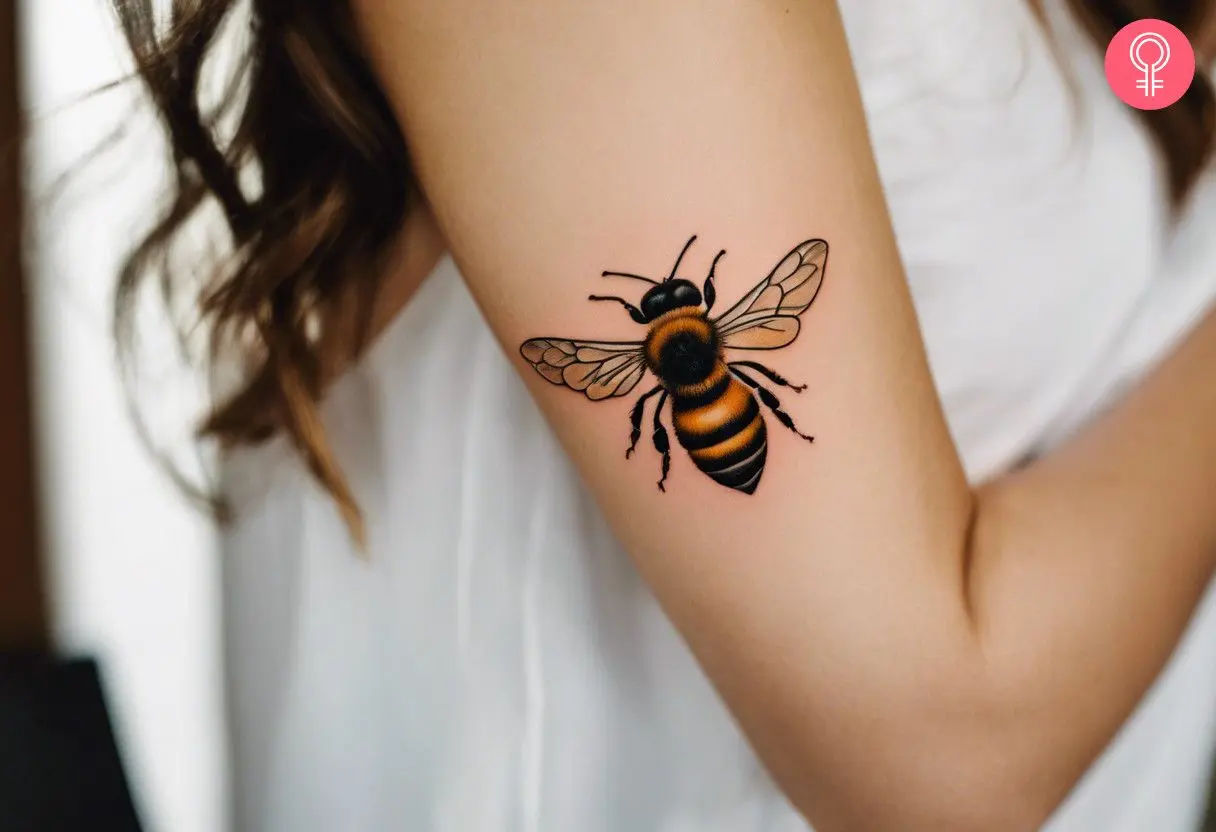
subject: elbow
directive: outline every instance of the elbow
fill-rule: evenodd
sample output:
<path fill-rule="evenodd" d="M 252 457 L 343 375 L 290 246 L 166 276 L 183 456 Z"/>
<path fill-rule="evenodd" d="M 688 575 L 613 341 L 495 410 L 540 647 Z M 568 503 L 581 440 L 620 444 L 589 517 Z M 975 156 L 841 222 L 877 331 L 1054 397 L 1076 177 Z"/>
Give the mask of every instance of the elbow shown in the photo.
<path fill-rule="evenodd" d="M 905 823 L 892 817 L 889 825 L 875 828 L 945 832 L 1035 832 L 1042 828 L 1065 793 L 1047 785 L 1031 783 L 1001 765 L 977 755 L 973 757 L 961 756 L 948 766 L 934 765 L 930 775 L 920 779 L 924 786 L 921 798 L 910 800 Z"/>
<path fill-rule="evenodd" d="M 938 798 L 928 801 L 919 814 L 916 829 L 958 832 L 1036 832 L 1045 824 L 1067 791 L 1029 783 L 1015 776 L 1005 779 L 999 768 L 983 768 L 983 761 L 976 760 L 970 769 L 965 759 L 952 774 L 953 783 L 937 790 Z M 914 828 L 895 825 L 890 828 Z"/>
<path fill-rule="evenodd" d="M 838 793 L 825 798 L 820 787 L 789 795 L 796 809 L 820 832 L 841 832 L 862 829 L 880 832 L 1033 832 L 1042 828 L 1068 789 L 1029 783 L 988 760 L 960 755 L 949 761 L 939 759 L 927 760 L 916 769 L 871 779 L 869 787 L 852 794 L 851 800 Z"/>
<path fill-rule="evenodd" d="M 879 832 L 1032 832 L 1041 828 L 1069 792 L 1089 763 L 1053 744 L 1032 711 L 977 691 L 978 686 L 959 685 L 946 694 L 939 690 L 906 711 L 888 701 L 886 709 L 872 708 L 865 736 L 857 736 L 846 759 L 839 758 L 840 744 L 832 743 L 837 753 L 832 761 L 806 759 L 784 771 L 797 773 L 782 780 L 792 804 L 821 832 L 864 829 Z M 827 772 L 830 776 L 810 782 L 812 771 Z"/>
<path fill-rule="evenodd" d="M 866 684 L 853 687 L 848 697 L 832 700 L 830 724 L 848 726 L 823 737 L 823 714 L 813 721 L 820 729 L 814 737 L 803 731 L 790 732 L 804 752 L 778 779 L 795 808 L 820 832 L 859 830 L 920 832 L 1036 832 L 1051 818 L 1109 738 L 1094 721 L 1095 716 L 1060 695 L 1055 676 L 1039 662 L 1026 662 L 1024 653 L 994 648 L 984 590 L 983 554 L 993 546 L 994 527 L 982 518 L 978 499 L 973 503 L 962 540 L 960 612 L 951 611 L 951 639 L 914 638 L 896 643 L 907 648 L 900 658 L 867 668 Z"/>

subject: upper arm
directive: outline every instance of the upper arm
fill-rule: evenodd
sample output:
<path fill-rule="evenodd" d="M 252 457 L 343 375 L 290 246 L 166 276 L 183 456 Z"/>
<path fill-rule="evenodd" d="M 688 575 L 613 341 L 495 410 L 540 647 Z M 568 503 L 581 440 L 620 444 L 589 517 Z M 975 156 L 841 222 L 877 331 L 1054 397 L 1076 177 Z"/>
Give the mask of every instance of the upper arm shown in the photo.
<path fill-rule="evenodd" d="M 911 746 L 888 742 L 870 716 L 891 689 L 912 684 L 891 656 L 925 650 L 910 634 L 937 639 L 932 659 L 945 681 L 962 650 L 961 553 L 971 498 L 933 389 L 879 184 L 841 22 L 833 3 L 660 0 L 619 3 L 359 0 L 360 17 L 376 63 L 404 126 L 422 185 L 474 295 L 628 550 L 774 772 L 800 804 L 814 789 L 814 774 L 830 772 L 839 796 L 814 795 L 826 811 L 889 765 L 905 767 Z M 816 442 L 805 443 L 762 406 L 769 442 L 763 478 L 753 495 L 723 487 L 697 470 L 664 416 L 674 457 L 665 493 L 657 489 L 660 456 L 649 446 L 653 420 L 648 413 L 638 454 L 625 459 L 633 402 L 655 382 L 650 372 L 625 395 L 593 400 L 576 389 L 521 344 L 539 338 L 637 342 L 648 332 L 616 304 L 588 303 L 588 294 L 619 295 L 636 305 L 648 284 L 600 275 L 610 269 L 663 279 L 691 235 L 699 235 L 679 271 L 700 288 L 717 252 L 715 316 L 757 286 L 798 243 L 819 237 L 831 248 L 825 276 L 813 302 L 793 314 L 801 324 L 796 339 L 775 350 L 737 352 L 810 389 L 773 388 L 783 407 Z M 819 735 L 798 759 L 788 759 L 782 739 L 809 710 L 816 725 L 869 726 L 875 737 Z M 789 633 L 791 619 L 816 636 L 810 645 Z M 766 678 L 763 703 L 752 681 Z M 870 686 L 848 685 L 858 673 Z"/>
<path fill-rule="evenodd" d="M 742 526 L 764 517 L 769 528 L 809 535 L 803 503 L 835 508 L 873 504 L 873 487 L 939 499 L 962 510 L 966 490 L 933 390 L 878 181 L 841 25 L 833 4 L 764 2 L 707 4 L 670 0 L 625 4 L 361 0 L 361 14 L 374 57 L 405 127 L 419 176 L 456 259 L 493 328 L 603 501 L 644 529 L 682 504 L 724 508 L 723 522 Z M 682 459 L 674 462 L 682 483 L 665 497 L 655 492 L 652 473 L 625 461 L 619 447 L 630 400 L 593 403 L 547 383 L 519 354 L 522 342 L 539 337 L 635 341 L 647 332 L 617 305 L 588 303 L 588 294 L 617 295 L 637 304 L 648 285 L 600 276 L 605 269 L 665 277 L 682 246 L 695 233 L 699 240 L 682 261 L 681 274 L 700 286 L 718 250 L 716 315 L 744 297 L 800 242 L 821 237 L 831 246 L 831 263 L 820 295 L 800 317 L 801 333 L 787 348 L 758 356 L 812 389 L 789 408 L 819 441 L 813 449 L 776 434 L 764 487 L 751 501 L 740 501 L 685 473 Z M 920 529 L 921 507 L 910 503 L 906 523 L 892 522 L 899 535 L 954 535 L 957 517 L 945 529 Z M 924 458 L 941 460 L 924 483 Z M 717 540 L 720 530 L 707 523 L 702 535 Z M 883 482 L 868 481 L 875 467 L 884 469 Z"/>

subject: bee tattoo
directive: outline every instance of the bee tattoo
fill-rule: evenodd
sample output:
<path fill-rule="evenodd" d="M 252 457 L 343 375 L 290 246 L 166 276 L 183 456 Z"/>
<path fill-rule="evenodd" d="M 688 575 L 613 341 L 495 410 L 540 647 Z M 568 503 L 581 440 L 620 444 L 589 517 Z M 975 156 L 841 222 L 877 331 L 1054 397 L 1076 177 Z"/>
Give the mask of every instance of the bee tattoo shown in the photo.
<path fill-rule="evenodd" d="M 754 493 L 764 471 L 768 447 L 766 426 L 759 407 L 762 403 L 784 427 L 811 443 L 814 438 L 801 433 L 773 393 L 752 372 L 775 385 L 801 393 L 807 386 L 794 384 L 759 362 L 728 358 L 727 351 L 778 350 L 793 342 L 801 329 L 800 316 L 812 305 L 822 285 L 829 246 L 818 238 L 800 243 L 759 283 L 738 302 L 716 318 L 708 317 L 716 301 L 715 271 L 726 250 L 718 252 L 700 291 L 691 281 L 676 276 L 684 256 L 697 238 L 694 234 L 685 245 L 669 275 L 661 282 L 636 274 L 606 271 L 601 276 L 630 278 L 652 284 L 637 307 L 620 297 L 589 295 L 589 300 L 619 302 L 635 322 L 648 327 L 644 340 L 624 342 L 547 338 L 528 339 L 519 347 L 522 355 L 546 381 L 583 393 L 592 402 L 629 395 L 649 371 L 659 383 L 641 395 L 630 412 L 631 434 L 626 459 L 637 449 L 647 401 L 658 395 L 653 417 L 653 445 L 663 459 L 658 488 L 664 492 L 671 461 L 670 441 L 661 417 L 669 400 L 675 435 L 698 469 L 721 485 L 748 494 Z"/>

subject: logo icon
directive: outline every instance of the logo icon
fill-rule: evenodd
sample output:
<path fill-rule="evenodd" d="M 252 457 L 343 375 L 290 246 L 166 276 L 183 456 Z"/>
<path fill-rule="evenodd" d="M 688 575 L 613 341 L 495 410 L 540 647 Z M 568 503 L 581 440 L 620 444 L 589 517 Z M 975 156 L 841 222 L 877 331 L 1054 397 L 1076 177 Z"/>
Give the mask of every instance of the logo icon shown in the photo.
<path fill-rule="evenodd" d="M 1134 67 L 1143 73 L 1143 78 L 1136 82 L 1137 88 L 1151 98 L 1164 86 L 1164 81 L 1157 76 L 1157 72 L 1164 68 L 1170 60 L 1170 49 L 1168 41 L 1157 32 L 1143 32 L 1133 39 L 1130 49 L 1130 58 Z M 1156 52 L 1151 63 L 1140 54 L 1145 45 L 1155 46 Z"/>
<path fill-rule="evenodd" d="M 1128 24 L 1115 35 L 1107 49 L 1105 60 L 1105 71 L 1111 88 L 1124 103 L 1141 110 L 1158 110 L 1177 102 L 1191 85 L 1195 72 L 1195 54 L 1187 38 L 1178 28 L 1162 20 L 1144 19 Z"/>

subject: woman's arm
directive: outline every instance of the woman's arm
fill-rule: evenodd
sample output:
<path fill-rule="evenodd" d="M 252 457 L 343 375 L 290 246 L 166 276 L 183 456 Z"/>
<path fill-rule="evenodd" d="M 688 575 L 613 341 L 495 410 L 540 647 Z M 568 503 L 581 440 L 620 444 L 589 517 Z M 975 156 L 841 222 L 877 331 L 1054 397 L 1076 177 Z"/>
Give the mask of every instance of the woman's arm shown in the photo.
<path fill-rule="evenodd" d="M 1133 398 L 1070 448 L 976 494 L 968 487 L 936 397 L 875 170 L 840 20 L 832 3 L 625 0 L 611 3 L 358 0 L 367 40 L 409 137 L 424 188 L 470 287 L 634 560 L 785 792 L 822 829 L 1028 829 L 1050 811 L 1126 716 L 1170 652 L 1216 560 L 1216 388 L 1216 325 L 1205 328 Z M 821 293 L 801 316 L 801 335 L 784 349 L 743 354 L 810 388 L 803 394 L 767 382 L 811 445 L 766 411 L 768 455 L 761 483 L 753 496 L 720 486 L 695 468 L 666 423 L 674 456 L 663 494 L 648 410 L 638 452 L 626 461 L 632 403 L 655 383 L 650 374 L 625 397 L 593 401 L 542 378 L 519 353 L 521 342 L 543 336 L 613 341 L 639 339 L 647 332 L 617 303 L 588 303 L 588 294 L 617 295 L 636 305 L 648 284 L 599 274 L 610 269 L 662 278 L 692 233 L 700 235 L 679 270 L 700 287 L 719 248 L 714 316 L 745 295 L 799 241 L 824 237 L 832 248 Z"/>

